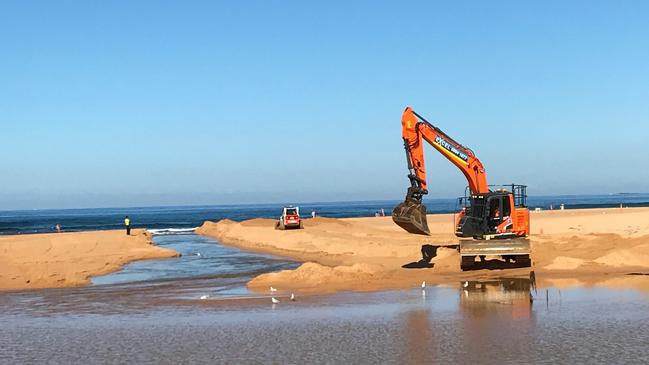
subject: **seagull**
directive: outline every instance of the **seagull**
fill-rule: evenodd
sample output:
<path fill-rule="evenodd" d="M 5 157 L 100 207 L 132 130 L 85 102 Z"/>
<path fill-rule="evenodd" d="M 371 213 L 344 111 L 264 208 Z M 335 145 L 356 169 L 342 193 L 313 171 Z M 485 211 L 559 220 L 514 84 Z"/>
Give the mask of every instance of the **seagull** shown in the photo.
<path fill-rule="evenodd" d="M 271 286 L 270 288 L 270 292 L 275 292 L 278 290 L 276 289 Z"/>
<path fill-rule="evenodd" d="M 295 301 L 295 297 L 294 293 L 291 293 L 290 301 L 291 299 L 291 301 Z"/>
<path fill-rule="evenodd" d="M 208 299 L 209 297 L 209 295 L 203 295 L 199 298 L 202 300 Z"/>
<path fill-rule="evenodd" d="M 197 255 L 196 256 L 200 257 L 201 255 L 201 253 L 199 252 L 195 254 Z"/>
<path fill-rule="evenodd" d="M 272 296 L 271 300 L 273 304 L 277 304 L 281 302 L 277 299 L 273 297 Z"/>
<path fill-rule="evenodd" d="M 421 288 L 425 288 L 426 287 L 426 283 L 424 280 L 421 285 Z"/>
<path fill-rule="evenodd" d="M 469 285 L 468 281 L 465 281 L 463 285 L 464 288 L 467 288 Z"/>

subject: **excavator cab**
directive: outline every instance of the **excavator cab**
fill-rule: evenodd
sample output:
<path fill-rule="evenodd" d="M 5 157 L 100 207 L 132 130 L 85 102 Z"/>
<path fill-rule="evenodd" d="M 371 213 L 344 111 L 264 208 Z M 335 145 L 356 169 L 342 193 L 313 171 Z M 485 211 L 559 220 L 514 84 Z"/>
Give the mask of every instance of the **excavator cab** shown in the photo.
<path fill-rule="evenodd" d="M 494 192 L 492 193 L 480 194 L 472 195 L 469 199 L 470 205 L 465 208 L 463 217 L 458 223 L 456 231 L 460 237 L 471 237 L 478 238 L 491 233 L 496 233 L 496 229 L 511 213 L 510 194 L 503 192 Z"/>
<path fill-rule="evenodd" d="M 494 238 L 508 238 L 512 236 L 519 236 L 522 234 L 514 234 L 514 223 L 518 221 L 520 213 L 527 214 L 526 203 L 526 186 L 522 185 L 511 185 L 513 193 L 505 189 L 499 189 L 482 194 L 473 194 L 469 197 L 461 198 L 463 202 L 469 202 L 463 208 L 459 218 L 456 223 L 456 235 L 460 237 L 471 237 L 481 239 L 487 236 L 494 236 Z"/>

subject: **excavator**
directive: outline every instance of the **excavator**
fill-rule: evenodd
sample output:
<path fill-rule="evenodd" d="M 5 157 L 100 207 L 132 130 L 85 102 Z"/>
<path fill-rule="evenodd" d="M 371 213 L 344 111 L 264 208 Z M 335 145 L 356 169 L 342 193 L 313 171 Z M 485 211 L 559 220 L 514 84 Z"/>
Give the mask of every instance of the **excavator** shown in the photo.
<path fill-rule="evenodd" d="M 459 249 L 462 269 L 469 269 L 473 267 L 478 256 L 482 262 L 486 256 L 501 256 L 506 262 L 524 266 L 530 266 L 530 245 L 527 239 L 530 231 L 529 218 L 529 211 L 526 204 L 526 186 L 513 184 L 506 186 L 488 186 L 485 168 L 472 150 L 457 142 L 414 111 L 411 107 L 407 107 L 402 116 L 402 135 L 406 153 L 410 184 L 404 202 L 396 206 L 392 213 L 393 221 L 408 232 L 415 234 L 430 235 L 426 217 L 426 208 L 422 201 L 424 195 L 429 194 L 424 159 L 424 142 L 428 143 L 461 171 L 469 183 L 464 197 L 459 199 L 462 209 L 454 217 L 455 235 L 460 237 Z"/>

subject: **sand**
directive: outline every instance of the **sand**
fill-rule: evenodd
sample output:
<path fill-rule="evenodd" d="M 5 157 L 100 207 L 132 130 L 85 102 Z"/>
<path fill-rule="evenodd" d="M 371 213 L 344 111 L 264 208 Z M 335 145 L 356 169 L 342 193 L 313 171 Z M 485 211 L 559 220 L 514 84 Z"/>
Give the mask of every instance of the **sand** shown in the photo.
<path fill-rule="evenodd" d="M 109 273 L 117 270 L 127 263 L 137 260 L 174 257 L 180 255 L 175 251 L 153 245 L 150 236 L 143 230 L 133 230 L 131 236 L 126 236 L 123 230 L 117 231 L 104 231 L 69 233 L 0 236 L 0 289 L 27 289 L 83 286 L 89 283 L 90 277 Z"/>
<path fill-rule="evenodd" d="M 432 235 L 428 237 L 409 234 L 394 224 L 390 217 L 353 218 L 345 219 L 319 218 L 305 220 L 305 230 L 275 231 L 273 220 L 256 219 L 239 223 L 227 220 L 204 223 L 197 233 L 215 238 L 222 243 L 257 252 L 270 253 L 306 262 L 297 269 L 260 275 L 248 283 L 250 289 L 262 292 L 273 286 L 285 291 L 326 292 L 345 290 L 378 290 L 414 287 L 425 280 L 429 283 L 460 283 L 467 280 L 529 274 L 530 269 L 484 270 L 461 272 L 459 268 L 459 255 L 455 249 L 440 248 L 432 269 L 405 269 L 400 266 L 421 259 L 420 249 L 423 244 L 444 245 L 457 244 L 458 240 L 453 233 L 453 214 L 428 215 L 428 220 Z M 623 284 L 626 278 L 636 286 L 645 279 L 649 285 L 649 277 L 631 277 L 626 274 L 649 272 L 649 208 L 618 208 L 531 212 L 533 269 L 542 284 L 556 282 L 578 285 L 598 285 L 603 282 Z"/>

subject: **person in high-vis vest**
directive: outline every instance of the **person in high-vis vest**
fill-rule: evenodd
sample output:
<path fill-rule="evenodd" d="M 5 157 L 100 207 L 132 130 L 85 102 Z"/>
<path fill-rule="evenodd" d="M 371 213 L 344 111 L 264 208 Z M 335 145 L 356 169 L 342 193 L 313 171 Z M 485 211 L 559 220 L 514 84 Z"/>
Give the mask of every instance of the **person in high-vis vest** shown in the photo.
<path fill-rule="evenodd" d="M 128 216 L 126 216 L 124 220 L 124 225 L 126 230 L 126 234 L 129 235 L 130 235 L 130 229 L 131 231 L 130 224 L 130 220 Z"/>

